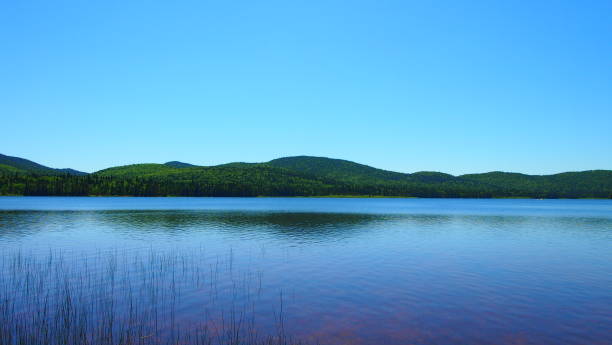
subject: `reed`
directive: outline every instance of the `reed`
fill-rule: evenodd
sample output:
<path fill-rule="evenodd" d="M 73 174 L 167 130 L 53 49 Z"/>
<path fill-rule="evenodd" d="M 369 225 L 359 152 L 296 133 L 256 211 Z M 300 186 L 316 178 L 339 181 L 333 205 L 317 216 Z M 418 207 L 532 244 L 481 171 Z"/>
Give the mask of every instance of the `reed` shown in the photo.
<path fill-rule="evenodd" d="M 274 330 L 261 326 L 257 318 L 262 287 L 261 274 L 235 268 L 233 251 L 226 257 L 207 258 L 202 248 L 185 252 L 149 249 L 144 251 L 99 251 L 93 254 L 77 254 L 51 250 L 44 254 L 33 254 L 19 250 L 0 254 L 0 345 L 143 345 L 148 344 L 187 345 L 292 345 L 301 343 L 286 334 L 282 292 L 274 308 Z"/>

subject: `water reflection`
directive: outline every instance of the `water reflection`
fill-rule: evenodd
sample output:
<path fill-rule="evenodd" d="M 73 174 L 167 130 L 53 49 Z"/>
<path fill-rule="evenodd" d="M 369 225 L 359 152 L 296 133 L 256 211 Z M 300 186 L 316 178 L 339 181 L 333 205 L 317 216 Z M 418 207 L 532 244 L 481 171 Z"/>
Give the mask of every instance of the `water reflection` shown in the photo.
<path fill-rule="evenodd" d="M 209 273 L 223 261 L 222 270 L 230 270 L 228 275 L 215 275 L 220 290 L 229 289 L 242 279 L 242 272 L 254 272 L 258 292 L 261 277 L 262 291 L 258 298 L 264 305 L 272 305 L 281 289 L 287 298 L 286 312 L 294 323 L 286 327 L 301 337 L 316 337 L 330 344 L 426 344 L 561 343 L 574 344 L 612 341 L 607 331 L 612 325 L 612 263 L 612 253 L 608 246 L 612 239 L 612 218 L 601 216 L 608 206 L 590 212 L 596 203 L 570 203 L 576 214 L 568 216 L 565 207 L 540 211 L 517 212 L 526 202 L 517 201 L 513 212 L 502 212 L 487 206 L 477 212 L 465 211 L 472 206 L 487 204 L 483 201 L 466 201 L 460 213 L 432 207 L 426 212 L 397 212 L 407 203 L 388 200 L 378 206 L 381 212 L 338 212 L 339 206 L 323 212 L 320 204 L 311 212 L 273 208 L 268 210 L 166 210 L 0 211 L 0 251 L 7 253 L 14 249 L 39 247 L 48 255 L 48 248 L 78 250 L 122 248 L 128 263 L 152 250 L 185 256 L 199 273 Z M 185 290 L 181 317 L 196 318 L 202 290 Z M 200 243 L 206 249 L 195 257 L 190 254 Z M 370 205 L 361 201 L 346 200 L 345 209 L 355 204 Z M 394 204 L 393 212 L 383 212 L 382 205 Z M 324 200 L 321 205 L 329 205 L 332 201 Z M 76 257 L 67 255 L 66 262 Z M 446 206 L 459 202 L 444 202 Z"/>
<path fill-rule="evenodd" d="M 559 231 L 566 231 L 588 233 L 601 234 L 605 239 L 610 237 L 609 231 L 612 227 L 612 219 L 593 217 L 560 217 L 477 215 L 434 215 L 430 214 L 414 215 L 390 214 L 328 213 L 285 212 L 189 211 L 163 211 L 149 210 L 141 211 L 120 210 L 116 211 L 0 211 L 0 238 L 13 238 L 26 237 L 39 232 L 54 232 L 103 229 L 127 236 L 161 235 L 174 236 L 188 236 L 195 233 L 218 232 L 227 232 L 246 237 L 271 236 L 302 241 L 313 241 L 336 240 L 350 237 L 366 231 L 380 231 L 387 228 L 399 228 L 430 232 L 477 229 L 481 231 L 520 231 L 527 226 L 529 231 L 555 228 Z"/>
<path fill-rule="evenodd" d="M 345 237 L 373 223 L 388 221 L 390 217 L 377 215 L 361 214 L 340 214 L 322 213 L 316 214 L 296 213 L 232 212 L 161 211 L 114 211 L 84 212 L 64 211 L 60 212 L 28 211 L 0 211 L 0 237 L 11 237 L 28 236 L 41 231 L 69 231 L 76 227 L 89 228 L 102 228 L 128 236 L 157 235 L 187 236 L 191 234 L 210 232 L 228 232 L 250 236 L 267 235 L 307 240 L 322 240 L 326 238 Z"/>

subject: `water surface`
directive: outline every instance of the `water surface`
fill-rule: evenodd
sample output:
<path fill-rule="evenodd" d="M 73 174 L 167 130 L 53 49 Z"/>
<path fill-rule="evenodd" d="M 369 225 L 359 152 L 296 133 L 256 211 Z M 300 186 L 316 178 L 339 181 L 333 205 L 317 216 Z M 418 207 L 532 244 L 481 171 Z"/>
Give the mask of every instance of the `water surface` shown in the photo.
<path fill-rule="evenodd" d="M 222 288 L 235 287 L 237 281 L 256 281 L 258 317 L 262 330 L 274 332 L 281 298 L 285 331 L 296 337 L 333 344 L 612 344 L 612 200 L 493 200 L 435 199 L 232 198 L 124 198 L 1 197 L 0 202 L 0 250 L 5 261 L 14 252 L 27 252 L 32 258 L 49 256 L 50 250 L 62 252 L 68 265 L 82 258 L 114 252 L 126 257 L 142 255 L 153 250 L 169 253 L 195 253 L 206 269 L 219 262 L 229 265 L 232 274 L 220 274 L 218 283 Z M 201 318 L 204 299 L 201 292 L 184 282 L 185 297 L 176 304 L 179 322 Z M 231 302 L 220 297 L 215 307 Z"/>

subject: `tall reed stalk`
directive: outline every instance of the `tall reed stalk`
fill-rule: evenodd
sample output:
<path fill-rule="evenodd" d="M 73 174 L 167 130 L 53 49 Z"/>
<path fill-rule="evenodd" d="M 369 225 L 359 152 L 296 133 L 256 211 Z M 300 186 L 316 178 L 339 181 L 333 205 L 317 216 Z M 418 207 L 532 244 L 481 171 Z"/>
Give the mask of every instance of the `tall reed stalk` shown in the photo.
<path fill-rule="evenodd" d="M 281 294 L 277 308 L 280 312 L 274 315 L 276 331 L 270 332 L 260 328 L 256 319 L 258 298 L 262 293 L 261 274 L 237 270 L 233 261 L 235 253 L 231 252 L 228 257 L 206 260 L 202 249 L 184 252 L 149 249 L 145 252 L 114 251 L 98 252 L 94 255 L 68 255 L 64 252 L 52 251 L 42 255 L 32 255 L 21 250 L 0 254 L 0 345 L 142 345 L 149 344 L 186 345 L 288 345 L 300 343 L 285 334 Z"/>

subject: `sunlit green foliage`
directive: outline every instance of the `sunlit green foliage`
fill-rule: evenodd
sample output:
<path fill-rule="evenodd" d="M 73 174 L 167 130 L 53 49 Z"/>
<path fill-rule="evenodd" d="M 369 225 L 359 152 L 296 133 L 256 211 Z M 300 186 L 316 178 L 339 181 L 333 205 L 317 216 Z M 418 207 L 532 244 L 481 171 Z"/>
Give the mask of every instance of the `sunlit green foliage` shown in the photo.
<path fill-rule="evenodd" d="M 56 169 L 50 168 L 23 158 L 8 156 L 0 154 L 0 171 L 6 170 L 6 166 L 11 167 L 20 171 L 38 174 L 51 175 L 61 175 L 65 174 L 76 175 L 85 175 L 85 173 L 71 169 Z"/>
<path fill-rule="evenodd" d="M 203 167 L 177 162 L 170 164 L 139 164 L 110 168 L 89 175 L 43 174 L 0 164 L 0 195 L 122 195 L 145 196 L 316 196 L 341 195 L 427 197 L 476 197 L 480 198 L 501 197 L 564 198 L 608 198 L 612 196 L 612 171 L 602 170 L 574 172 L 543 176 L 496 172 L 456 176 L 435 172 L 422 172 L 407 174 L 382 170 L 348 161 L 316 157 L 287 157 L 264 163 L 232 163 L 209 167 Z"/>

